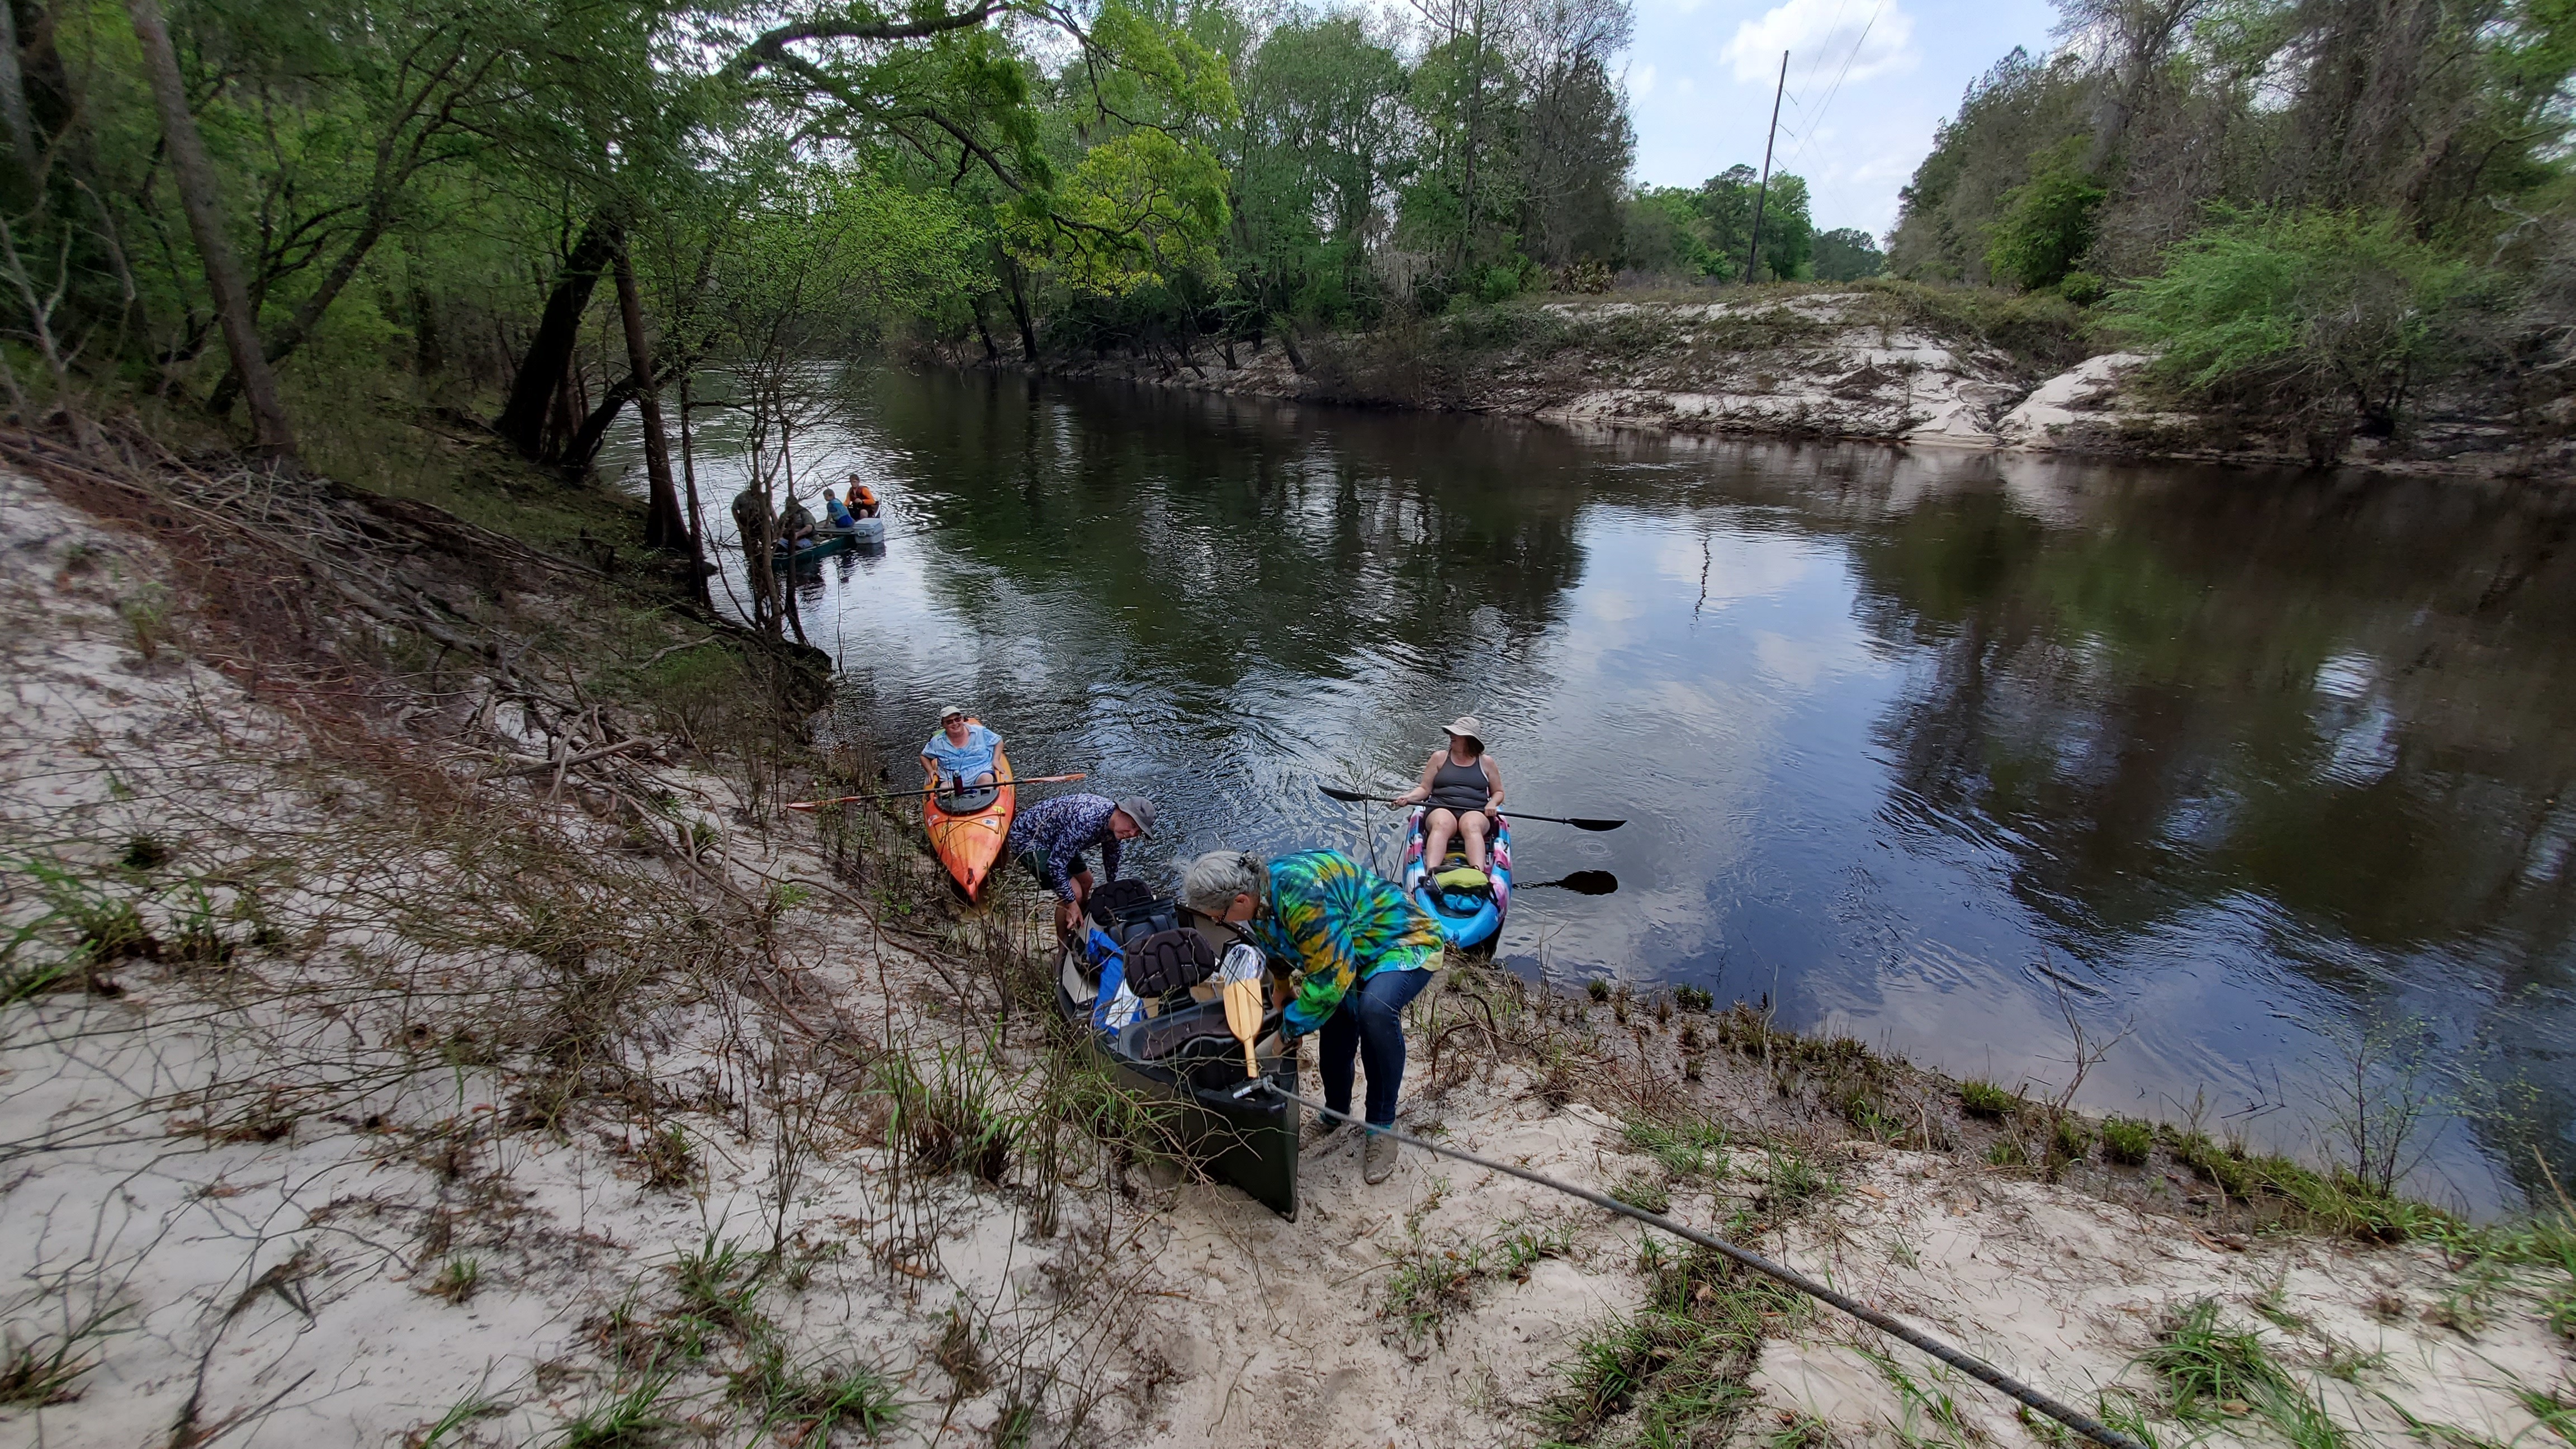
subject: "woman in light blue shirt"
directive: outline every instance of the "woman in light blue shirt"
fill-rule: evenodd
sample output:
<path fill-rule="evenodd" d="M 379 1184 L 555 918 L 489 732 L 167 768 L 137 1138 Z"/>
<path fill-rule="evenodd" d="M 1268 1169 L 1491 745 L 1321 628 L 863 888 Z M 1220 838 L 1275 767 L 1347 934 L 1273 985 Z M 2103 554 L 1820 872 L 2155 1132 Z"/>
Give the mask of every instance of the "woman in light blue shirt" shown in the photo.
<path fill-rule="evenodd" d="M 1004 742 L 998 735 L 973 720 L 962 707 L 950 706 L 941 710 L 940 729 L 923 748 L 922 757 L 930 788 L 972 789 L 995 784 L 995 754 Z"/>

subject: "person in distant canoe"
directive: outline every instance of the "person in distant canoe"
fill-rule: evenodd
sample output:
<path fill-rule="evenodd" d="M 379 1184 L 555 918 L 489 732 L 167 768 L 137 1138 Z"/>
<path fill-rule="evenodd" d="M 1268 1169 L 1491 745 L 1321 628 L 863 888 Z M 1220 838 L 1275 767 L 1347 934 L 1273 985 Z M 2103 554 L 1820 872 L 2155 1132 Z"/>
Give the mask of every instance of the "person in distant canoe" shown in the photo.
<path fill-rule="evenodd" d="M 855 472 L 849 475 L 848 499 L 851 510 L 860 518 L 874 518 L 879 515 L 880 501 L 871 488 Z"/>
<path fill-rule="evenodd" d="M 1429 803 L 1424 823 L 1426 870 L 1440 870 L 1453 836 L 1463 838 L 1463 850 L 1470 866 L 1482 872 L 1488 868 L 1487 842 L 1505 794 L 1498 766 L 1483 748 L 1480 723 L 1474 716 L 1462 716 L 1444 728 L 1449 738 L 1445 747 L 1432 753 L 1416 786 L 1393 800 L 1398 806 Z"/>
<path fill-rule="evenodd" d="M 940 711 L 940 728 L 922 749 L 922 758 L 928 777 L 927 788 L 948 794 L 995 785 L 995 758 L 1004 741 L 997 734 L 974 720 L 964 708 L 952 705 Z"/>
<path fill-rule="evenodd" d="M 1024 866 L 1039 885 L 1058 896 L 1057 925 L 1061 934 L 1070 935 L 1081 930 L 1082 911 L 1094 884 L 1083 853 L 1097 846 L 1107 881 L 1118 880 L 1124 841 L 1151 835 L 1156 815 L 1152 803 L 1138 795 L 1115 801 L 1096 794 L 1079 793 L 1058 796 L 1020 810 L 1007 837 L 1006 852 Z"/>
<path fill-rule="evenodd" d="M 812 541 L 816 526 L 813 514 L 792 494 L 779 515 L 778 531 L 781 538 L 794 546 L 801 546 Z"/>
<path fill-rule="evenodd" d="M 854 529 L 858 522 L 847 506 L 827 487 L 822 494 L 826 515 L 832 527 L 845 532 Z"/>
<path fill-rule="evenodd" d="M 742 547 L 755 550 L 761 546 L 758 541 L 771 525 L 771 518 L 765 493 L 756 484 L 743 490 L 732 500 L 731 509 Z"/>
<path fill-rule="evenodd" d="M 1181 895 L 1189 909 L 1234 928 L 1279 964 L 1298 973 L 1295 994 L 1283 1012 L 1283 1053 L 1297 1036 L 1320 1032 L 1319 1068 L 1327 1107 L 1347 1114 L 1352 1100 L 1355 1062 L 1366 1071 L 1364 1180 L 1382 1183 L 1397 1165 L 1397 1143 L 1374 1129 L 1393 1126 L 1406 1059 L 1401 1013 L 1444 961 L 1444 938 L 1436 920 L 1402 892 L 1340 851 L 1305 851 L 1265 862 L 1249 853 L 1221 850 L 1196 857 L 1185 870 Z M 1327 1116 L 1310 1126 L 1310 1141 L 1330 1138 L 1342 1123 Z"/>

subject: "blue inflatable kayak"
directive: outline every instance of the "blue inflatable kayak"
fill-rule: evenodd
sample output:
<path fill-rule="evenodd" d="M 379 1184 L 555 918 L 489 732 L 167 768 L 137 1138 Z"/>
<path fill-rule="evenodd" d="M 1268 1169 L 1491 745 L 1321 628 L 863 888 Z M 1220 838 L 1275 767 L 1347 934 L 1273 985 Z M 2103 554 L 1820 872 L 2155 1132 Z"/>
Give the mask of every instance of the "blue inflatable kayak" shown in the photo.
<path fill-rule="evenodd" d="M 1417 806 L 1409 817 L 1399 883 L 1408 896 L 1437 919 L 1450 943 L 1463 949 L 1490 948 L 1509 909 L 1511 881 L 1510 829 L 1507 818 L 1496 814 L 1494 833 L 1488 843 L 1490 869 L 1475 881 L 1459 843 L 1454 837 L 1447 850 L 1447 858 L 1436 871 L 1423 859 L 1425 810 Z"/>

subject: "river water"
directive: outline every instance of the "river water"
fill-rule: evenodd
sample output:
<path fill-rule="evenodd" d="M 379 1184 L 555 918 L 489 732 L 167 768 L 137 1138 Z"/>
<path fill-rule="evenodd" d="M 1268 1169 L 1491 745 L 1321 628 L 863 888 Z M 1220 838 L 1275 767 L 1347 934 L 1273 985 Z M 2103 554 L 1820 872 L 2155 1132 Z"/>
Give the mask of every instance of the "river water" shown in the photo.
<path fill-rule="evenodd" d="M 1479 714 L 1516 806 L 1631 822 L 1607 835 L 1525 821 L 1514 840 L 1522 880 L 1610 869 L 1617 895 L 1519 894 L 1500 949 L 1506 963 L 1568 985 L 1596 975 L 1775 1004 L 1784 1025 L 1848 1033 L 1931 1066 L 2047 1091 L 2070 1074 L 2070 1015 L 2112 1046 L 2081 1084 L 2084 1106 L 2206 1124 L 2293 1151 L 2330 1139 L 2357 1041 L 2379 1048 L 2373 1088 L 2435 1094 L 2416 1191 L 2485 1212 L 2537 1181 L 2530 1148 L 2576 1162 L 2576 800 L 2576 506 L 2537 489 L 2335 475 L 2051 462 L 1961 451 L 1716 440 L 941 373 L 851 372 L 835 424 L 797 440 L 806 493 L 858 470 L 888 500 L 889 544 L 802 573 L 802 623 L 842 668 L 841 721 L 907 760 L 944 702 L 966 703 L 1006 737 L 1021 773 L 1087 770 L 1087 788 L 1154 798 L 1165 824 L 1139 855 L 1152 879 L 1197 849 L 1336 846 L 1392 864 L 1393 820 L 1322 799 L 1317 782 L 1407 783 L 1456 713 Z M 709 538 L 727 538 L 741 456 L 719 425 L 699 438 Z M 737 551 L 717 592 L 746 599 Z"/>

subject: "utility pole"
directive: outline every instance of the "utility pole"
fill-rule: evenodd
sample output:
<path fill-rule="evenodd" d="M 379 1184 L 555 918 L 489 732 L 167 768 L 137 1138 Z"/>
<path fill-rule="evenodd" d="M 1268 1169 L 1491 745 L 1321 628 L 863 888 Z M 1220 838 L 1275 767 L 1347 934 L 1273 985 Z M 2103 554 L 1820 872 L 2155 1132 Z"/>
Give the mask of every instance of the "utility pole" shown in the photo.
<path fill-rule="evenodd" d="M 1785 91 L 1785 76 L 1790 54 L 1784 50 L 1778 85 L 1775 89 L 1775 104 L 1766 141 L 1765 156 L 1753 219 L 1752 236 L 1749 246 L 1744 281 L 1748 286 L 1754 282 L 1759 243 L 1759 232 L 1767 191 L 1767 179 L 1771 164 L 1782 97 Z"/>

